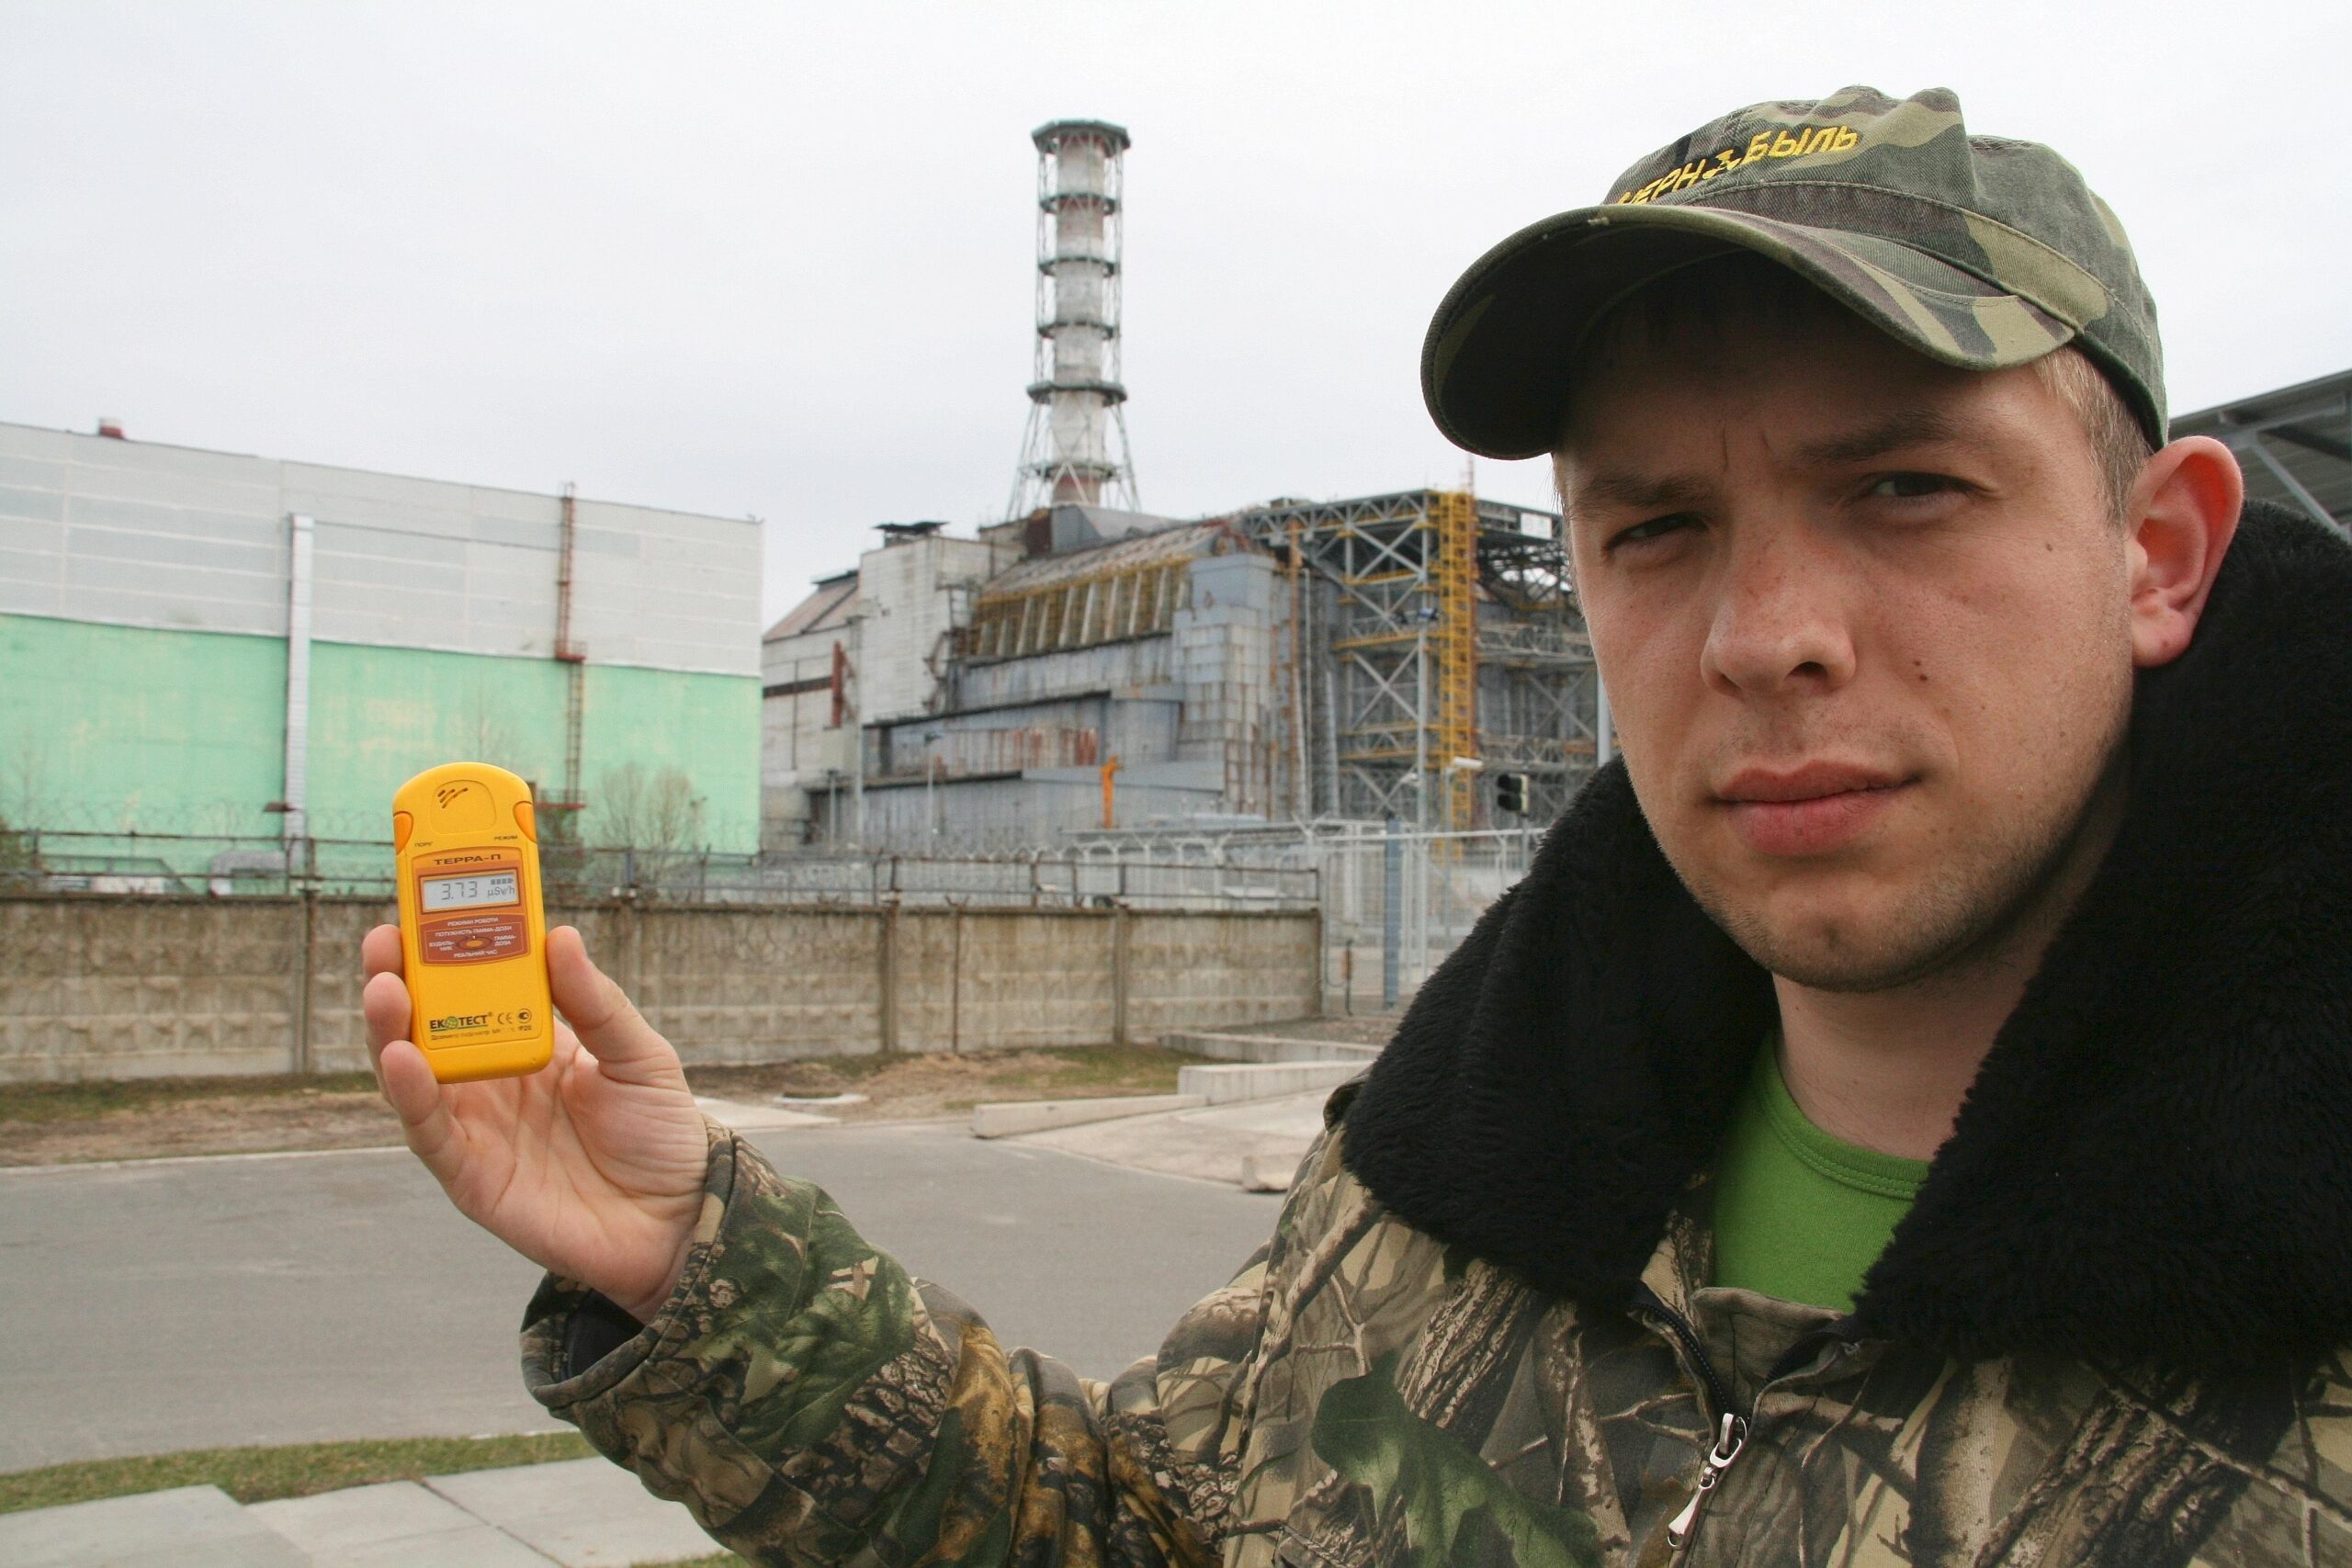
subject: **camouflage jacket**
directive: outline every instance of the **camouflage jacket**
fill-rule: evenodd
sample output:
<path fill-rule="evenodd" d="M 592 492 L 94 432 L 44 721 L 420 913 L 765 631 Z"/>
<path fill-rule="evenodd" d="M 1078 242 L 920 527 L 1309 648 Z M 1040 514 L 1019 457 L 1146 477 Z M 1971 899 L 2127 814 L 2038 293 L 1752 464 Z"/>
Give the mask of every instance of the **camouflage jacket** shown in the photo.
<path fill-rule="evenodd" d="M 1947 1145 L 1849 1316 L 1711 1286 L 1707 1160 L 1772 1008 L 1770 982 L 1691 905 L 1648 837 L 1622 772 L 1604 772 L 1551 833 L 1536 863 L 1421 991 L 1377 1066 L 1340 1096 L 1261 1256 L 1181 1322 L 1156 1355 L 1105 1386 L 998 1343 L 968 1307 L 865 1245 L 827 1199 L 716 1134 L 703 1224 L 676 1293 L 650 1326 L 557 1280 L 543 1285 L 526 1326 L 526 1377 L 547 1404 L 755 1562 L 800 1564 L 2352 1564 L 2352 548 L 2280 513 L 2253 508 L 2188 655 L 2142 678 L 2131 737 L 2133 803 L 2116 847 L 1996 1043 Z"/>

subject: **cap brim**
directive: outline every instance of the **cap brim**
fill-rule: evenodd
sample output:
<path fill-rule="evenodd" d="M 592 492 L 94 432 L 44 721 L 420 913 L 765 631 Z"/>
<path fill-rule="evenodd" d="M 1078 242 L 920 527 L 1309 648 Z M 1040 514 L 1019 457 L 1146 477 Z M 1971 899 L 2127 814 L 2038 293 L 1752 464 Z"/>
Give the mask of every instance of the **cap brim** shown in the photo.
<path fill-rule="evenodd" d="M 1739 248 L 1782 264 L 1879 329 L 1930 359 L 1976 370 L 2028 364 L 2073 340 L 2075 332 L 2035 305 L 1928 253 L 1875 236 L 1801 225 L 1717 207 L 1618 204 L 1562 213 L 1508 238 L 1467 269 L 1441 305 L 1425 339 L 1421 367 L 1425 399 L 1439 427 L 1454 444 L 1480 456 L 1513 460 L 1548 453 L 1555 445 L 1567 407 L 1571 355 L 1595 321 L 1642 285 L 1694 262 Z"/>

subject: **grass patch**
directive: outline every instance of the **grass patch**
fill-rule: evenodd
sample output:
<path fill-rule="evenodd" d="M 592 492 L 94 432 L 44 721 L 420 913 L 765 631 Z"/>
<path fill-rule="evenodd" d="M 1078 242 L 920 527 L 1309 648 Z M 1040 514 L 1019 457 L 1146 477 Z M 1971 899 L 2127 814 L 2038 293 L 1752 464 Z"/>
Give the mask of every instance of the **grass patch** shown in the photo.
<path fill-rule="evenodd" d="M 254 1503 L 379 1483 L 586 1457 L 595 1452 L 576 1431 L 524 1436 L 361 1440 L 301 1445 L 209 1449 L 120 1459 L 80 1461 L 0 1475 L 0 1514 L 192 1485 L 215 1484 L 241 1503 Z"/>
<path fill-rule="evenodd" d="M 1054 1065 L 1039 1076 L 1049 1087 L 1065 1090 L 1100 1089 L 1105 1092 L 1124 1091 L 1141 1085 L 1155 1090 L 1174 1091 L 1177 1072 L 1184 1066 L 1200 1064 L 1210 1059 L 1156 1046 L 1087 1046 L 1053 1051 Z"/>
<path fill-rule="evenodd" d="M 14 1084 L 0 1086 L 0 1122 L 35 1124 L 96 1121 L 107 1116 L 150 1111 L 226 1095 L 263 1099 L 376 1091 L 373 1073 L 357 1071 L 312 1075 L 231 1076 Z"/>

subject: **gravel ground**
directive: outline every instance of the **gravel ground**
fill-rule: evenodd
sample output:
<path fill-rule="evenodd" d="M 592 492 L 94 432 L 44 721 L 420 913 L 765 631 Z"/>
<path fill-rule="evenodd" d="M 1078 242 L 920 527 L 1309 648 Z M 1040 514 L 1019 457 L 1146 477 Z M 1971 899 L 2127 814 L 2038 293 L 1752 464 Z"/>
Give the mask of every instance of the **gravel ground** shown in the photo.
<path fill-rule="evenodd" d="M 367 1074 L 337 1074 L 310 1080 L 291 1077 L 172 1079 L 116 1083 L 0 1086 L 0 1167 L 206 1154 L 325 1150 L 398 1145 L 397 1123 Z M 849 1122 L 915 1120 L 961 1114 L 977 1101 L 1172 1092 L 1180 1066 L 1200 1059 L 1148 1046 L 994 1052 L 956 1056 L 911 1055 L 835 1058 L 752 1066 L 689 1067 L 689 1080 L 699 1094 L 757 1103 L 781 1093 L 816 1097 L 845 1092 L 865 1095 L 862 1102 L 810 1108 Z"/>

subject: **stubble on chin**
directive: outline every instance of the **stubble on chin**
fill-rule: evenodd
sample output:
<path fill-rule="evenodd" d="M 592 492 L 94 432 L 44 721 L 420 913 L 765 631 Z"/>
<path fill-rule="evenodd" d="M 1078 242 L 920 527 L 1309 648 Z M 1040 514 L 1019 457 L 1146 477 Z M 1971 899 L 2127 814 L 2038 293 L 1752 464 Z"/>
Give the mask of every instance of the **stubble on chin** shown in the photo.
<path fill-rule="evenodd" d="M 2013 819 L 2003 833 L 1976 833 L 1933 858 L 1906 886 L 1881 889 L 1869 904 L 1826 915 L 1775 913 L 1765 899 L 1744 897 L 1668 855 L 1693 898 L 1752 960 L 1781 978 L 1810 990 L 1871 995 L 1939 978 L 1959 978 L 1972 970 L 2001 963 L 2023 934 L 2054 925 L 2073 901 L 2111 840 L 2123 787 L 2120 757 L 2080 790 L 2030 818 Z"/>

